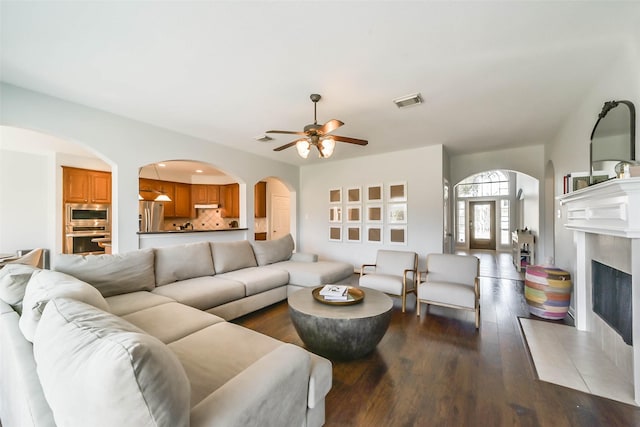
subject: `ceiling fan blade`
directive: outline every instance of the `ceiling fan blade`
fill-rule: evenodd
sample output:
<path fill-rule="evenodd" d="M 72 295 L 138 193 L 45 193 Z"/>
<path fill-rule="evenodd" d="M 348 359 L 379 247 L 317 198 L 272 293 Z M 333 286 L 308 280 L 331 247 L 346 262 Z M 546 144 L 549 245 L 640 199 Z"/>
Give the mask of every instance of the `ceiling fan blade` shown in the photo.
<path fill-rule="evenodd" d="M 327 122 L 321 127 L 318 129 L 318 133 L 322 135 L 327 134 L 340 127 L 344 125 L 344 123 L 339 120 L 335 119 L 332 119 Z"/>
<path fill-rule="evenodd" d="M 337 141 L 359 145 L 364 146 L 368 144 L 368 141 L 366 140 L 359 139 L 341 136 L 335 135 L 330 136 L 335 140 Z"/>
<path fill-rule="evenodd" d="M 274 130 L 269 130 L 264 133 L 270 133 L 289 134 L 301 135 L 305 136 L 308 135 L 304 132 L 298 131 L 292 131 Z"/>
<path fill-rule="evenodd" d="M 293 146 L 299 141 L 305 139 L 298 139 L 296 140 L 284 145 L 273 149 L 273 151 L 280 151 L 284 150 Z"/>

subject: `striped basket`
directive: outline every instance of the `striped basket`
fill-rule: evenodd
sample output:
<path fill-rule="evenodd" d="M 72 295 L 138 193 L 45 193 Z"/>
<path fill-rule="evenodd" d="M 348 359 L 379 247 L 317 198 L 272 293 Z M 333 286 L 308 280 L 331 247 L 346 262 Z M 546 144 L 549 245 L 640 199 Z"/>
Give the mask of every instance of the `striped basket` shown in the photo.
<path fill-rule="evenodd" d="M 546 319 L 559 320 L 565 318 L 569 308 L 571 296 L 571 277 L 569 273 L 563 270 L 557 268 L 540 266 L 528 266 L 526 270 L 525 279 L 525 297 L 531 314 Z"/>

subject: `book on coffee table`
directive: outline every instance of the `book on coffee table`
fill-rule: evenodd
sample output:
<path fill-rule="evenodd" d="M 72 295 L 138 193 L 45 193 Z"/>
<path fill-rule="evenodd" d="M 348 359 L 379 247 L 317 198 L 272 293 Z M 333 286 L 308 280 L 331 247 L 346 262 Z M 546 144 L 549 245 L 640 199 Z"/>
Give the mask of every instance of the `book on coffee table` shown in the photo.
<path fill-rule="evenodd" d="M 319 294 L 324 297 L 325 300 L 334 301 L 346 301 L 348 298 L 348 286 L 340 285 L 326 285 L 320 290 Z"/>

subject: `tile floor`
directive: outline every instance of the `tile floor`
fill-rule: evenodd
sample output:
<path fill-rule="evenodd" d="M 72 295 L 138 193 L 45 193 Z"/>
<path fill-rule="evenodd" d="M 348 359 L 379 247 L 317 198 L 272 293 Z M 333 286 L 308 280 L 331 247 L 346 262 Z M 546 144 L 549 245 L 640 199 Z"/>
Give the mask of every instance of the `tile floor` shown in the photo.
<path fill-rule="evenodd" d="M 540 380 L 556 384 L 629 404 L 636 405 L 633 398 L 633 385 L 630 378 L 615 366 L 599 347 L 588 332 L 578 331 L 575 327 L 538 320 L 520 318 L 520 323 Z"/>

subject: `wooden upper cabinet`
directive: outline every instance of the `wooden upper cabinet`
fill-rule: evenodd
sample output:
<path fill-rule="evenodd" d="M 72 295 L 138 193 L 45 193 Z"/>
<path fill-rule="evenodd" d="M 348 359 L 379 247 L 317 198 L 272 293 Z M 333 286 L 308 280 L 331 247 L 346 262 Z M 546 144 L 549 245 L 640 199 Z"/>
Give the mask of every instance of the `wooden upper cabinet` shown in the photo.
<path fill-rule="evenodd" d="M 107 172 L 76 168 L 63 166 L 63 199 L 64 203 L 86 203 L 111 204 L 111 173 Z"/>
<path fill-rule="evenodd" d="M 175 217 L 189 218 L 191 215 L 191 185 L 183 183 L 175 183 L 174 200 L 174 213 Z"/>
<path fill-rule="evenodd" d="M 89 174 L 90 199 L 92 203 L 111 204 L 111 173 L 108 172 L 92 171 Z"/>
<path fill-rule="evenodd" d="M 171 200 L 167 202 L 160 202 L 164 204 L 164 214 L 165 218 L 176 217 L 176 212 L 175 208 L 176 204 L 175 189 L 175 183 L 167 181 L 156 181 L 157 190 L 167 195 Z M 154 195 L 157 196 L 158 194 Z"/>
<path fill-rule="evenodd" d="M 223 212 L 223 217 L 232 218 L 239 218 L 239 184 L 235 184 L 231 184 L 220 186 L 220 200 L 222 204 Z"/>
<path fill-rule="evenodd" d="M 255 185 L 254 190 L 254 216 L 257 218 L 262 218 L 266 217 L 266 182 L 260 181 Z"/>
<path fill-rule="evenodd" d="M 207 204 L 218 204 L 220 201 L 220 186 L 218 185 L 207 185 Z"/>
<path fill-rule="evenodd" d="M 142 196 L 145 201 L 153 201 L 157 195 L 154 191 L 156 190 L 157 182 L 156 180 L 149 179 L 143 178 L 139 178 L 139 192 L 140 196 Z"/>
<path fill-rule="evenodd" d="M 191 200 L 193 204 L 207 204 L 207 185 L 201 184 L 191 184 Z"/>
<path fill-rule="evenodd" d="M 220 187 L 219 185 L 195 184 L 191 184 L 191 204 L 219 204 Z"/>

